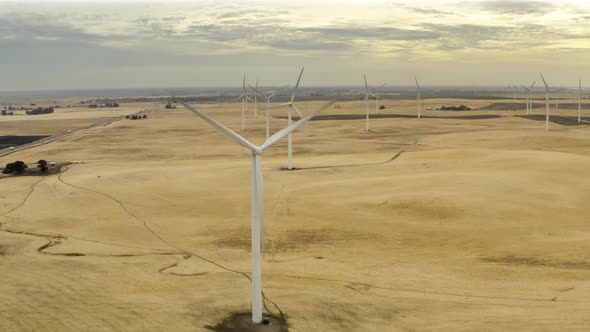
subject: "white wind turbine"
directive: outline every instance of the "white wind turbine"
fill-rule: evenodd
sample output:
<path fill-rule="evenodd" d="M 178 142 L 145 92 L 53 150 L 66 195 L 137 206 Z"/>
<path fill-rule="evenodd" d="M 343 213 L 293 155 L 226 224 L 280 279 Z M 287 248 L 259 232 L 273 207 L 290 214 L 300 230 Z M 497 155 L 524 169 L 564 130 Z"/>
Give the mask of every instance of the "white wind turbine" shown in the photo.
<path fill-rule="evenodd" d="M 525 114 L 528 114 L 529 112 L 529 100 L 530 90 L 526 87 L 523 85 L 520 86 L 525 90 L 526 94 L 527 92 L 526 106 L 526 110 Z"/>
<path fill-rule="evenodd" d="M 415 76 L 415 80 L 417 88 L 417 116 L 419 120 L 421 117 L 421 112 L 423 108 L 423 106 L 421 96 L 421 87 L 418 82 L 416 77 Z"/>
<path fill-rule="evenodd" d="M 578 123 L 582 122 L 581 121 L 581 105 L 582 93 L 581 76 L 579 78 L 579 86 L 578 103 Z"/>
<path fill-rule="evenodd" d="M 528 109 L 528 113 L 532 113 L 533 109 L 533 89 L 537 81 L 534 81 L 529 88 L 528 100 L 529 105 Z"/>
<path fill-rule="evenodd" d="M 369 91 L 367 82 L 365 73 L 364 75 L 364 81 L 366 93 L 365 98 L 363 99 L 365 103 L 366 119 L 365 131 L 368 132 L 370 131 L 369 122 L 369 106 L 370 96 L 374 95 Z"/>
<path fill-rule="evenodd" d="M 262 160 L 261 156 L 264 151 L 278 141 L 330 106 L 334 102 L 332 101 L 320 109 L 314 112 L 272 135 L 261 146 L 256 146 L 244 138 L 198 110 L 183 102 L 184 106 L 233 141 L 246 149 L 251 158 L 252 173 L 251 178 L 252 183 L 251 188 L 251 220 L 252 274 L 252 321 L 257 324 L 262 322 L 262 313 L 263 305 L 261 271 L 261 241 L 263 241 L 263 187 Z"/>
<path fill-rule="evenodd" d="M 265 98 L 266 102 L 266 137 L 267 139 L 270 135 L 270 102 L 271 98 L 281 91 L 287 88 L 290 85 L 285 85 L 285 86 L 276 91 L 267 91 L 267 95 L 263 93 L 258 90 L 258 86 L 256 86 L 256 88 L 249 85 L 250 88 L 254 90 L 256 94 L 255 95 L 259 95 L 264 98 Z"/>
<path fill-rule="evenodd" d="M 247 94 L 246 89 L 245 78 L 245 74 L 243 77 L 243 88 L 242 93 L 237 99 L 236 97 L 236 101 L 241 99 L 242 101 L 242 131 L 246 130 L 245 118 L 245 114 L 247 111 L 247 107 L 248 100 L 252 101 L 252 100 Z"/>
<path fill-rule="evenodd" d="M 302 114 L 294 104 L 294 99 L 304 70 L 304 66 L 301 71 L 295 86 L 292 92 L 291 97 L 289 102 L 281 104 L 271 107 L 267 107 L 267 116 L 270 109 L 288 106 L 288 124 L 290 127 L 292 120 L 292 110 L 294 109 L 298 114 L 302 118 L 304 118 Z M 290 132 L 288 135 L 288 170 L 293 170 L 292 153 L 292 136 Z"/>
<path fill-rule="evenodd" d="M 256 120 L 257 118 L 257 94 L 254 94 L 254 116 Z M 258 88 L 258 78 L 256 81 L 256 88 Z"/>
<path fill-rule="evenodd" d="M 547 132 L 549 129 L 549 116 L 550 100 L 549 98 L 550 90 L 542 74 L 543 73 L 540 73 L 542 80 L 546 88 L 546 123 L 545 128 Z"/>

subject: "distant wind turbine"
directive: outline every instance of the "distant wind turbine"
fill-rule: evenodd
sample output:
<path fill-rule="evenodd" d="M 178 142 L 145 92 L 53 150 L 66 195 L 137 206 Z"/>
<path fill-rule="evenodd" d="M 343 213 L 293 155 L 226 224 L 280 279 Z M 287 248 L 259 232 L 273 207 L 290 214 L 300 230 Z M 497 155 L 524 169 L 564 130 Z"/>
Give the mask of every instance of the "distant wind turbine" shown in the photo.
<path fill-rule="evenodd" d="M 236 101 L 241 99 L 242 101 L 242 131 L 246 130 L 245 118 L 245 114 L 247 111 L 247 107 L 248 100 L 252 101 L 252 100 L 247 94 L 245 80 L 245 74 L 243 77 L 243 86 L 242 93 L 237 99 L 236 97 Z"/>
<path fill-rule="evenodd" d="M 366 93 L 365 98 L 363 99 L 365 103 L 366 119 L 365 131 L 368 132 L 370 131 L 369 122 L 369 105 L 370 97 L 372 94 L 369 90 L 366 78 L 366 76 L 364 73 L 364 81 Z"/>
<path fill-rule="evenodd" d="M 529 110 L 530 102 L 529 103 L 530 95 L 530 89 L 523 85 L 520 86 L 525 90 L 526 94 L 527 92 L 526 106 L 526 110 L 525 114 L 529 114 Z"/>
<path fill-rule="evenodd" d="M 421 112 L 423 108 L 423 106 L 421 96 L 421 87 L 418 82 L 416 77 L 415 76 L 415 80 L 417 88 L 417 116 L 419 120 L 421 117 Z"/>
<path fill-rule="evenodd" d="M 290 125 L 292 121 L 292 110 L 295 110 L 301 118 L 304 118 L 302 114 L 296 106 L 295 107 L 294 101 L 299 84 L 304 70 L 304 68 L 302 68 L 294 89 L 292 91 L 291 97 L 289 102 L 281 104 L 271 107 L 267 108 L 267 110 L 287 106 L 288 108 L 288 124 Z M 290 132 L 288 135 L 288 170 L 293 170 L 292 153 L 292 136 Z"/>
<path fill-rule="evenodd" d="M 582 122 L 581 121 L 581 106 L 582 92 L 581 75 L 579 78 L 579 86 L 578 103 L 578 123 Z"/>
<path fill-rule="evenodd" d="M 270 134 L 270 102 L 271 98 L 281 91 L 289 87 L 289 85 L 285 85 L 285 86 L 276 91 L 267 91 L 267 95 L 259 91 L 257 86 L 256 88 L 249 85 L 249 87 L 255 91 L 257 95 L 259 95 L 264 98 L 265 98 L 266 102 L 266 138 L 269 138 Z"/>
<path fill-rule="evenodd" d="M 257 94 L 254 94 L 254 116 L 256 120 L 257 118 Z M 258 88 L 258 78 L 256 81 L 256 88 Z"/>
<path fill-rule="evenodd" d="M 550 89 L 543 76 L 541 72 L 540 75 L 544 84 L 546 88 L 546 123 L 545 127 L 546 131 L 549 131 L 549 118 L 550 98 L 549 93 L 550 95 Z"/>
<path fill-rule="evenodd" d="M 252 182 L 251 189 L 251 250 L 252 260 L 251 265 L 252 295 L 252 321 L 257 324 L 262 323 L 263 297 L 262 293 L 261 264 L 261 243 L 263 240 L 263 221 L 264 217 L 263 206 L 263 193 L 262 154 L 264 151 L 275 143 L 333 104 L 333 100 L 325 106 L 272 135 L 262 145 L 257 146 L 215 120 L 209 117 L 198 110 L 183 102 L 184 106 L 227 137 L 234 142 L 245 148 L 251 157 L 251 178 Z"/>

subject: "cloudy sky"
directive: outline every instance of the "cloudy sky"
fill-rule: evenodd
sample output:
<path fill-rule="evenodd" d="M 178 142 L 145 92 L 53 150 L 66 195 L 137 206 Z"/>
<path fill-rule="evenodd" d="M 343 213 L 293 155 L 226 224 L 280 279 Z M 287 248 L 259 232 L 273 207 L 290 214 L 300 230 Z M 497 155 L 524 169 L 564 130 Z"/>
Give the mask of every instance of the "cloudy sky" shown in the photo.
<path fill-rule="evenodd" d="M 259 78 L 262 85 L 293 83 L 301 66 L 306 66 L 303 82 L 307 85 L 361 85 L 364 72 L 370 82 L 397 85 L 410 85 L 415 74 L 427 85 L 499 85 L 532 83 L 542 70 L 551 84 L 574 87 L 580 74 L 590 82 L 590 1 L 530 1 L 522 0 L 460 1 L 300 1 L 115 1 L 9 2 L 0 0 L 0 90 L 33 90 L 40 89 L 240 86 L 242 74 L 246 74 L 249 81 Z"/>

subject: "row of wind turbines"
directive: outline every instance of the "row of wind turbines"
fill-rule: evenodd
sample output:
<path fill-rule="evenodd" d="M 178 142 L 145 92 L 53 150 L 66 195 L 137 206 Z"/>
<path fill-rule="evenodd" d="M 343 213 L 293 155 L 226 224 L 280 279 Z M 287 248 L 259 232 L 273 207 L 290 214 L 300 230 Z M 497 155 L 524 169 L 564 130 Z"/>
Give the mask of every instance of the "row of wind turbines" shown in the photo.
<path fill-rule="evenodd" d="M 254 116 L 257 117 L 257 96 L 266 100 L 266 139 L 261 145 L 256 145 L 212 118 L 208 116 L 192 105 L 182 102 L 184 106 L 233 142 L 245 148 L 251 160 L 251 253 L 252 257 L 251 264 L 252 294 L 251 292 L 252 322 L 259 324 L 263 322 L 262 266 L 261 256 L 264 252 L 264 194 L 262 164 L 262 155 L 264 151 L 286 136 L 288 137 L 288 170 L 293 169 L 292 156 L 292 132 L 332 105 L 334 101 L 329 102 L 319 109 L 304 116 L 295 104 L 295 97 L 305 68 L 302 68 L 288 102 L 274 106 L 270 106 L 271 99 L 279 92 L 289 87 L 289 84 L 276 91 L 261 92 L 256 81 L 256 86 L 247 85 L 255 92 L 253 100 L 247 94 L 245 75 L 243 78 L 242 93 L 237 100 L 242 100 L 242 130 L 246 130 L 245 117 L 249 101 L 254 101 Z M 288 108 L 288 126 L 270 135 L 270 115 L 271 109 Z M 367 85 L 366 75 L 364 75 L 365 92 L 364 103 L 365 101 L 366 121 L 365 130 L 370 132 L 369 121 L 369 103 L 371 98 L 375 98 L 376 104 L 375 109 L 378 113 L 379 90 L 375 89 L 371 91 Z M 422 89 L 416 77 L 415 79 L 417 90 L 417 118 L 421 118 L 421 112 L 423 108 Z M 549 99 L 551 91 L 544 77 L 540 74 L 546 89 L 546 131 L 549 127 Z M 527 95 L 526 111 L 528 115 L 532 110 L 532 91 L 535 81 L 529 88 L 525 88 Z M 579 85 L 579 95 L 578 122 L 580 120 L 582 89 L 580 78 Z M 293 111 L 299 115 L 299 119 L 293 123 L 292 115 Z"/>

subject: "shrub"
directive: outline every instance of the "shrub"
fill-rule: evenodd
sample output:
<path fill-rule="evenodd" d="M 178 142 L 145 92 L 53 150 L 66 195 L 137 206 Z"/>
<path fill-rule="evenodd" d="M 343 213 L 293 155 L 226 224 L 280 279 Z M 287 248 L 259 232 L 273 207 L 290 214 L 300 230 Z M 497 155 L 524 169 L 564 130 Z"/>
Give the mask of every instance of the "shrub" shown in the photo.
<path fill-rule="evenodd" d="M 39 160 L 38 162 L 38 166 L 37 166 L 42 172 L 46 172 L 48 169 L 47 165 L 48 165 L 47 161 L 45 160 Z"/>

